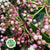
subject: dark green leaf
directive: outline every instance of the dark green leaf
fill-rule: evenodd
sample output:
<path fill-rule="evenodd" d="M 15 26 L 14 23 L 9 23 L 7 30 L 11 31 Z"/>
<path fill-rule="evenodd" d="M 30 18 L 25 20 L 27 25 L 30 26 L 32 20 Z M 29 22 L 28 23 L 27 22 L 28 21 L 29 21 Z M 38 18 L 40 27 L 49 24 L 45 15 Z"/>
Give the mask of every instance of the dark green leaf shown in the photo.
<path fill-rule="evenodd" d="M 34 19 L 38 20 L 36 21 L 39 22 L 43 19 L 45 13 L 43 12 L 38 13 L 34 18 Z"/>
<path fill-rule="evenodd" d="M 23 15 L 22 17 L 21 15 L 22 11 L 20 9 L 19 11 L 19 15 L 23 21 L 24 21 Z"/>
<path fill-rule="evenodd" d="M 36 34 L 36 30 L 38 30 L 38 28 L 36 28 L 32 22 L 30 24 L 31 29 L 32 27 L 33 32 L 35 32 Z"/>
<path fill-rule="evenodd" d="M 43 19 L 45 13 L 45 8 L 41 11 L 36 15 L 35 15 L 33 19 L 36 19 L 38 23 L 39 22 Z M 38 10 L 35 10 L 32 12 L 29 13 L 32 14 L 32 15 L 39 11 L 41 8 L 38 8 Z"/>
<path fill-rule="evenodd" d="M 16 4 L 16 0 L 9 0 L 11 3 L 15 5 Z"/>
<path fill-rule="evenodd" d="M 40 33 L 45 41 L 49 43 L 50 43 L 50 38 L 46 35 L 44 33 Z"/>
<path fill-rule="evenodd" d="M 3 33 L 7 36 L 11 36 L 12 34 L 9 28 L 7 28 L 5 33 Z"/>
<path fill-rule="evenodd" d="M 48 47 L 44 47 L 46 48 L 43 50 L 50 50 Z"/>

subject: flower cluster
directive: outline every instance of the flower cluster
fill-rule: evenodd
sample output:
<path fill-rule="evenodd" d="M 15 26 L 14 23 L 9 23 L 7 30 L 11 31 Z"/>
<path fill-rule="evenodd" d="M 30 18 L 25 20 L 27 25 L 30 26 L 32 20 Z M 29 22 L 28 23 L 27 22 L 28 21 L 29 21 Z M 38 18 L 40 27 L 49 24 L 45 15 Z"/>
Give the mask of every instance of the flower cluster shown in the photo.
<path fill-rule="evenodd" d="M 37 0 L 35 2 L 33 1 L 22 0 L 20 1 L 20 0 L 17 0 L 17 6 L 13 5 L 11 2 L 9 2 L 9 0 L 0 0 L 0 32 L 1 32 L 1 35 L 0 35 L 0 41 L 2 41 L 0 42 L 0 47 L 6 44 L 6 41 L 8 38 L 12 38 L 17 41 L 16 42 L 19 47 L 22 47 L 22 44 L 24 44 L 30 46 L 31 45 L 31 48 L 28 48 L 28 50 L 30 50 L 30 49 L 38 49 L 41 50 L 41 49 L 44 50 L 45 49 L 45 46 L 42 45 L 48 44 L 47 46 L 48 46 L 48 48 L 50 48 L 50 44 L 47 43 L 47 41 L 45 39 L 44 40 L 42 35 L 40 33 L 45 34 L 46 35 L 47 34 L 48 37 L 50 37 L 50 19 L 47 18 L 47 16 L 44 16 L 43 20 L 39 22 L 36 21 L 36 19 L 33 19 L 33 17 L 38 14 L 36 13 L 33 15 L 31 13 L 38 10 L 40 6 L 44 6 L 45 7 L 46 4 L 45 3 L 43 4 L 43 3 L 41 3 L 41 1 Z M 7 28 L 9 28 L 12 34 L 11 36 L 3 36 L 3 34 L 5 33 Z M 31 25 L 30 24 L 32 23 L 33 24 L 34 24 L 33 27 L 31 28 Z M 8 48 L 6 50 L 10 50 Z M 40 11 L 42 11 L 40 10 Z M 22 12 L 20 13 L 20 12 Z M 32 29 L 32 28 L 34 28 Z M 37 29 L 35 30 L 35 29 Z M 38 7 L 39 6 L 39 7 Z M 39 12 L 39 11 L 38 11 Z M 34 30 L 33 29 L 34 29 Z M 9 33 L 10 34 L 10 33 Z M 33 47 L 33 48 L 32 48 Z"/>
<path fill-rule="evenodd" d="M 3 10 L 1 6 L 1 24 L 0 24 L 0 30 L 1 30 L 1 33 L 4 33 L 6 30 L 7 27 L 10 27 L 12 25 L 13 26 L 19 23 L 20 24 L 21 22 L 19 22 L 15 20 L 17 15 L 18 16 L 18 12 L 17 12 L 18 7 L 16 7 L 10 3 L 9 1 L 7 2 L 8 5 L 4 7 L 3 7 Z M 13 31 L 15 28 L 11 28 Z M 3 2 L 3 4 L 6 2 Z M 3 11 L 5 11 L 4 13 Z M 14 24 L 14 23 L 16 23 Z M 15 26 L 15 27 L 17 27 Z M 2 5 L 1 5 L 2 6 Z"/>

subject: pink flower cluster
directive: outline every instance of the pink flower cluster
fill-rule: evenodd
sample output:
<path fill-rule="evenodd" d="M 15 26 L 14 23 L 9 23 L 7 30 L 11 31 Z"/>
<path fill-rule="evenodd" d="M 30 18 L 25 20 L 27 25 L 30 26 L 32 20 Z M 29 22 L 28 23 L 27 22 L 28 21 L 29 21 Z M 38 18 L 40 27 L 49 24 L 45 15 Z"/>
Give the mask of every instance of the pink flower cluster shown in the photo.
<path fill-rule="evenodd" d="M 1 40 L 0 38 L 1 44 L 0 42 L 0 47 L 5 44 L 6 45 L 6 43 L 4 43 L 4 40 L 6 42 L 7 38 L 8 40 L 8 36 L 6 36 L 0 35 Z"/>
<path fill-rule="evenodd" d="M 0 20 L 1 20 L 1 24 L 0 24 L 0 31 L 1 31 L 1 33 L 4 33 L 6 31 L 6 28 L 10 27 L 11 25 L 14 26 L 15 24 L 18 24 L 19 23 L 20 24 L 20 22 L 16 21 L 16 18 L 18 16 L 18 12 L 17 12 L 18 7 L 16 7 L 9 2 L 7 2 L 8 5 L 4 7 L 4 9 L 1 8 L 1 17 Z M 5 12 L 2 11 L 2 10 L 5 10 Z M 11 29 L 14 30 L 14 28 Z M 5 13 L 5 16 L 4 13 Z M 16 23 L 14 24 L 14 23 Z M 14 24 L 14 25 L 13 24 Z M 16 26 L 15 26 L 16 27 Z"/>
<path fill-rule="evenodd" d="M 36 27 L 40 29 L 42 33 L 46 33 L 49 37 L 50 35 L 50 19 L 48 19 L 45 15 L 44 18 L 42 21 L 43 22 L 38 22 L 38 24 L 34 18 L 33 22 L 34 22 Z"/>
<path fill-rule="evenodd" d="M 1 47 L 4 44 L 6 45 L 4 42 L 6 42 L 6 41 L 8 38 L 14 38 L 17 42 L 16 41 L 17 45 L 19 45 L 19 47 L 22 47 L 22 44 L 25 44 L 25 45 L 33 45 L 36 50 L 38 48 L 38 49 L 43 49 L 44 50 L 45 47 L 44 46 L 42 47 L 40 45 L 45 45 L 46 44 L 46 41 L 42 39 L 42 35 L 40 35 L 40 31 L 41 33 L 45 33 L 48 34 L 48 36 L 50 36 L 50 19 L 47 18 L 45 15 L 44 18 L 42 22 L 39 22 L 37 23 L 36 19 L 34 19 L 32 20 L 32 17 L 34 16 L 30 15 L 30 12 L 36 11 L 35 10 L 38 10 L 38 5 L 42 5 L 40 1 L 38 1 L 37 0 L 35 2 L 38 3 L 38 5 L 37 4 L 33 4 L 33 2 L 32 1 L 29 1 L 29 3 L 28 4 L 26 0 L 23 0 L 22 4 L 20 0 L 17 0 L 17 4 L 18 4 L 18 6 L 15 6 L 11 4 L 12 3 L 7 0 L 7 1 L 4 2 L 1 2 L 1 6 L 0 6 L 0 13 L 2 14 L 0 15 L 0 22 L 1 24 L 0 24 L 0 30 L 3 35 L 8 27 L 11 31 L 12 35 L 9 37 L 7 36 L 0 35 L 0 38 L 2 38 L 0 39 L 1 43 L 0 44 Z M 35 24 L 34 24 L 37 28 L 39 28 L 39 30 L 36 30 L 36 33 L 33 32 L 32 28 L 30 27 L 30 23 L 33 21 Z M 22 9 L 24 11 L 21 13 L 21 16 L 24 18 L 24 20 L 27 21 L 25 22 L 20 18 L 20 16 L 19 16 L 19 9 Z M 48 45 L 48 48 L 50 48 L 50 44 Z M 6 50 L 10 50 L 8 48 Z M 3 5 L 2 4 L 3 3 Z M 29 8 L 27 9 L 27 8 Z M 28 29 L 28 28 L 30 28 Z M 11 34 L 9 33 L 9 34 Z M 28 11 L 27 10 L 28 10 Z"/>

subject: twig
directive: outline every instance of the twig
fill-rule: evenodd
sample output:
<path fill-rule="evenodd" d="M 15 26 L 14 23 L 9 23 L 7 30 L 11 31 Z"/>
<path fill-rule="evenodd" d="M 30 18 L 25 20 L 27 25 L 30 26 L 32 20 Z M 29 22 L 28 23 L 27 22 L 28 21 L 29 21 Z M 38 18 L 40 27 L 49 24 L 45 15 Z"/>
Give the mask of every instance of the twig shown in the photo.
<path fill-rule="evenodd" d="M 36 15 L 41 11 L 44 9 L 44 5 L 42 8 L 33 15 L 31 16 L 33 16 L 32 19 L 33 19 L 35 15 Z"/>
<path fill-rule="evenodd" d="M 47 11 L 47 8 L 45 8 L 46 12 L 48 18 L 50 18 L 50 17 Z"/>

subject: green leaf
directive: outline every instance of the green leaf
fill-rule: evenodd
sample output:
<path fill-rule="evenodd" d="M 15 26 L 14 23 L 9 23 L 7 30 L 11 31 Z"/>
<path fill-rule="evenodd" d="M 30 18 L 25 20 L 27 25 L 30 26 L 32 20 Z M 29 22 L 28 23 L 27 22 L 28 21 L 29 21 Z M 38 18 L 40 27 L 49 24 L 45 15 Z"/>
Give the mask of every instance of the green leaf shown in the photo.
<path fill-rule="evenodd" d="M 3 34 L 7 36 L 8 36 L 8 37 L 12 35 L 12 34 L 9 28 L 7 28 L 5 33 Z"/>
<path fill-rule="evenodd" d="M 47 3 L 50 4 L 50 0 L 47 0 Z"/>
<path fill-rule="evenodd" d="M 20 48 L 18 45 L 13 49 L 16 50 L 21 50 L 21 46 Z"/>
<path fill-rule="evenodd" d="M 50 50 L 47 46 L 46 46 L 44 50 Z"/>
<path fill-rule="evenodd" d="M 36 21 L 39 22 L 43 19 L 45 13 L 43 12 L 38 13 L 34 18 L 34 19 L 38 20 Z"/>
<path fill-rule="evenodd" d="M 45 41 L 49 43 L 50 43 L 50 38 L 46 35 L 44 33 L 40 33 Z"/>
<path fill-rule="evenodd" d="M 34 24 L 31 22 L 30 25 L 31 29 L 32 27 L 33 32 L 37 33 L 36 32 L 36 30 L 38 30 L 38 28 L 36 28 Z"/>
<path fill-rule="evenodd" d="M 16 5 L 16 0 L 9 0 L 12 4 Z"/>
<path fill-rule="evenodd" d="M 33 12 L 30 12 L 30 15 L 35 15 L 33 19 L 36 19 L 37 20 L 37 22 L 40 22 L 43 18 L 45 13 L 45 9 L 44 6 L 42 8 L 40 7 L 40 8 L 38 8 L 38 10 L 35 10 Z M 40 11 L 40 12 L 39 12 Z M 37 13 L 37 14 L 36 13 Z M 36 14 L 36 15 L 35 14 Z"/>

